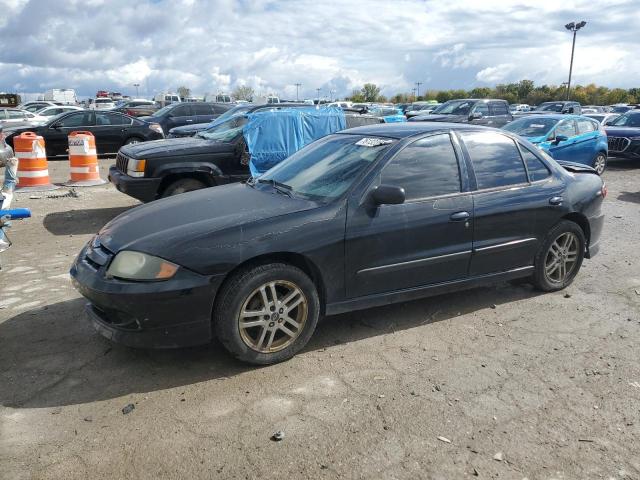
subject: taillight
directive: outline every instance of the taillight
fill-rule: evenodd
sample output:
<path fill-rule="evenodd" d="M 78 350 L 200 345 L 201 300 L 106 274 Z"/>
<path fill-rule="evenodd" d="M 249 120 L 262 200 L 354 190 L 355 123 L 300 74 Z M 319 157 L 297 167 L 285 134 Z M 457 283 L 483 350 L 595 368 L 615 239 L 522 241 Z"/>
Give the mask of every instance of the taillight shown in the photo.
<path fill-rule="evenodd" d="M 601 188 L 601 194 L 603 199 L 606 198 L 608 191 L 606 184 L 606 183 L 603 182 L 603 184 Z"/>

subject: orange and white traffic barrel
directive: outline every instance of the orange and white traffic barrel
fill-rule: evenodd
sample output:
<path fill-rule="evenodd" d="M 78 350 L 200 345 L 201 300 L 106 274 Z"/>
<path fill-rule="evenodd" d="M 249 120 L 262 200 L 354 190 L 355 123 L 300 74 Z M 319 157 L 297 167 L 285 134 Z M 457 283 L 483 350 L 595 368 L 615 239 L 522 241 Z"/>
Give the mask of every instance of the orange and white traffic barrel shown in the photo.
<path fill-rule="evenodd" d="M 32 132 L 25 132 L 13 138 L 14 153 L 18 161 L 18 167 L 17 171 L 18 183 L 16 187 L 16 191 L 45 191 L 59 188 L 52 184 L 49 177 L 48 166 L 44 138 Z"/>
<path fill-rule="evenodd" d="M 70 133 L 68 137 L 70 170 L 70 180 L 64 184 L 70 186 L 92 186 L 105 184 L 107 182 L 99 177 L 99 167 L 95 142 L 95 138 L 91 132 L 85 131 L 75 131 Z"/>

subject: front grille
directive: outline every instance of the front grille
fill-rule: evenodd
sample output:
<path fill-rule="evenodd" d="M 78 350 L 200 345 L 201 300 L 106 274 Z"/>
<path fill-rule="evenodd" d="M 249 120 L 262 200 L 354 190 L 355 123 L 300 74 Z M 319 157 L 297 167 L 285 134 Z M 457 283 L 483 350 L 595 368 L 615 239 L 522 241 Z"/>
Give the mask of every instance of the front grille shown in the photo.
<path fill-rule="evenodd" d="M 118 152 L 116 159 L 116 168 L 121 172 L 126 174 L 127 172 L 129 158 L 125 155 L 121 154 L 123 153 Z"/>
<path fill-rule="evenodd" d="M 625 150 L 629 145 L 631 143 L 629 139 L 625 137 L 608 137 L 608 147 L 610 151 L 621 152 Z"/>

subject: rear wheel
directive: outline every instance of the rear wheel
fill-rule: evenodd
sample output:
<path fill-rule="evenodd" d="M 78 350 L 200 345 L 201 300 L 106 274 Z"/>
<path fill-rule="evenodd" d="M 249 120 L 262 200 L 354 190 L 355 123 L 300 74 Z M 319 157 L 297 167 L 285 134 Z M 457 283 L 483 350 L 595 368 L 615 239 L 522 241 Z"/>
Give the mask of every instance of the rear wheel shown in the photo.
<path fill-rule="evenodd" d="M 197 179 L 191 178 L 183 178 L 175 181 L 169 184 L 164 190 L 161 196 L 163 198 L 183 193 L 200 189 L 208 187 L 205 183 Z"/>
<path fill-rule="evenodd" d="M 550 231 L 536 256 L 535 262 L 534 283 L 535 287 L 544 291 L 555 291 L 563 289 L 572 283 L 580 268 L 584 258 L 586 242 L 584 232 L 576 223 L 564 220 L 559 223 Z"/>
<path fill-rule="evenodd" d="M 141 138 L 135 137 L 131 137 L 125 140 L 124 145 L 129 145 L 139 143 L 143 141 Z"/>
<path fill-rule="evenodd" d="M 290 358 L 305 346 L 316 328 L 320 310 L 319 299 L 316 287 L 309 277 L 301 270 L 291 265 L 280 263 L 274 263 L 258 266 L 238 272 L 226 282 L 219 293 L 213 316 L 214 328 L 218 338 L 227 350 L 238 359 L 249 363 L 265 365 L 279 362 Z"/>
<path fill-rule="evenodd" d="M 593 163 L 593 167 L 599 175 L 603 174 L 606 168 L 607 162 L 607 156 L 603 152 L 599 152 L 596 156 Z"/>

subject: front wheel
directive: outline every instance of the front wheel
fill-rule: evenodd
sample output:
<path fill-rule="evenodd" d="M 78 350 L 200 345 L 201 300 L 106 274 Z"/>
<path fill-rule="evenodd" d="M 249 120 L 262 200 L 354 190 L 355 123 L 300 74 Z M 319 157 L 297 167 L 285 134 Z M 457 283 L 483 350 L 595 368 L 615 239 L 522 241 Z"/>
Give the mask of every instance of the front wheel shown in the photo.
<path fill-rule="evenodd" d="M 161 197 L 163 198 L 188 192 L 208 187 L 204 182 L 193 178 L 183 178 L 175 181 L 171 183 L 166 187 L 162 193 Z"/>
<path fill-rule="evenodd" d="M 226 282 L 219 293 L 213 315 L 214 328 L 218 338 L 227 350 L 238 359 L 249 363 L 263 365 L 276 363 L 289 359 L 305 346 L 316 328 L 320 311 L 319 297 L 315 285 L 305 273 L 296 267 L 282 263 L 272 263 L 258 266 L 238 272 Z"/>
<path fill-rule="evenodd" d="M 599 175 L 603 174 L 606 168 L 607 164 L 607 156 L 603 152 L 599 152 L 596 156 L 593 163 L 593 167 Z"/>
<path fill-rule="evenodd" d="M 580 268 L 584 258 L 586 241 L 584 233 L 578 224 L 564 220 L 559 223 L 550 231 L 535 258 L 534 286 L 543 291 L 555 291 L 563 289 L 572 283 Z"/>

